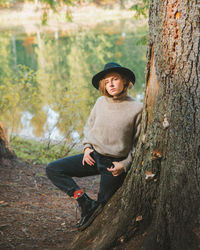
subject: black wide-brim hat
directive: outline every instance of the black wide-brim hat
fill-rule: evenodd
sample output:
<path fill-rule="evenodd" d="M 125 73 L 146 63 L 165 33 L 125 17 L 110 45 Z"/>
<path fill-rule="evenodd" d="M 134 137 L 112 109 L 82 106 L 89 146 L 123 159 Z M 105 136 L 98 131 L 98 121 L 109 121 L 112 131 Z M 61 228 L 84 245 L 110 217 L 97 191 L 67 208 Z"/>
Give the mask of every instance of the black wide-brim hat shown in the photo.
<path fill-rule="evenodd" d="M 103 79 L 105 75 L 111 72 L 116 72 L 120 74 L 120 73 L 126 76 L 134 86 L 135 80 L 135 76 L 133 72 L 127 68 L 123 67 L 117 63 L 111 62 L 109 63 L 108 63 L 104 66 L 104 70 L 101 71 L 93 76 L 92 81 L 93 86 L 97 89 L 99 89 L 99 81 Z"/>

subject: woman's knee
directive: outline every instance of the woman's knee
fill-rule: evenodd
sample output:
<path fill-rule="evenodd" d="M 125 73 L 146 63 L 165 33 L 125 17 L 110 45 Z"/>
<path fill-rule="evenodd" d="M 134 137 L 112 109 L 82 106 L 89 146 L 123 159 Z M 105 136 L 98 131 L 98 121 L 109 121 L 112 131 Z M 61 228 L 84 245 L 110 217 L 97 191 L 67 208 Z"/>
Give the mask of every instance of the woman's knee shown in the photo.
<path fill-rule="evenodd" d="M 49 163 L 46 167 L 46 174 L 49 178 L 54 175 L 55 175 L 56 171 L 54 170 L 56 170 L 56 166 L 55 166 L 54 162 Z"/>
<path fill-rule="evenodd" d="M 62 159 L 56 160 L 52 162 L 49 163 L 46 167 L 46 173 L 49 178 L 54 176 L 67 175 L 68 173 L 68 169 L 69 165 L 66 159 L 68 158 L 64 158 Z"/>

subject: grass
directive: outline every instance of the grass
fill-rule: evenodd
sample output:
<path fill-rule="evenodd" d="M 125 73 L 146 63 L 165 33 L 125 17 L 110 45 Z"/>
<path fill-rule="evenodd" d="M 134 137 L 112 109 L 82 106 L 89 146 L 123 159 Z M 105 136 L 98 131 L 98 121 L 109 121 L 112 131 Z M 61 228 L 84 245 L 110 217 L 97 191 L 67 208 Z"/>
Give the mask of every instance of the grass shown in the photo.
<path fill-rule="evenodd" d="M 68 148 L 64 144 L 54 145 L 56 144 L 51 144 L 48 146 L 47 142 L 42 142 L 29 139 L 24 139 L 18 136 L 13 136 L 10 141 L 10 145 L 13 151 L 14 151 L 18 158 L 20 158 L 32 164 L 46 164 L 59 158 L 60 158 L 74 154 L 80 153 L 81 152 L 76 149 L 72 149 L 68 154 Z"/>

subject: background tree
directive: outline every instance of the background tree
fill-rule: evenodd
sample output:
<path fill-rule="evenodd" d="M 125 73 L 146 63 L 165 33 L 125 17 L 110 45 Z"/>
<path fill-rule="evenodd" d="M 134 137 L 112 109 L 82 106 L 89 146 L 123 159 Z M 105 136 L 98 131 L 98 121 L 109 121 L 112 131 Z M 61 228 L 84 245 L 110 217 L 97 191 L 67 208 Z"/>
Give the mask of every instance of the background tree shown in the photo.
<path fill-rule="evenodd" d="M 12 160 L 16 158 L 16 156 L 12 151 L 9 145 L 8 137 L 7 136 L 7 132 L 2 122 L 0 122 L 0 165 L 4 158 L 8 159 L 12 159 Z"/>
<path fill-rule="evenodd" d="M 200 17 L 198 1 L 194 0 L 162 0 L 150 0 L 149 39 L 146 70 L 146 86 L 141 133 L 132 167 L 122 187 L 112 198 L 101 213 L 87 230 L 79 234 L 72 245 L 71 249 L 109 249 L 116 244 L 141 234 L 141 249 L 155 250 L 159 249 L 197 249 L 199 245 L 200 191 L 199 185 L 200 169 L 200 143 L 199 139 L 200 131 L 200 86 L 199 82 L 200 76 L 200 62 L 199 58 L 200 52 Z"/>

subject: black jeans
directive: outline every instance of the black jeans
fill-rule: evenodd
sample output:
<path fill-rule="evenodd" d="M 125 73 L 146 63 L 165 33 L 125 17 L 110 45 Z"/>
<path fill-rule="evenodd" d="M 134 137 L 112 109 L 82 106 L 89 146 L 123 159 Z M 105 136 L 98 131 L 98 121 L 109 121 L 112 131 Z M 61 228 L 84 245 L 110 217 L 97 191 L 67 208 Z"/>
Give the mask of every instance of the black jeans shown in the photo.
<path fill-rule="evenodd" d="M 123 172 L 120 176 L 114 176 L 106 169 L 112 166 L 112 161 L 120 161 L 125 158 L 116 158 L 104 156 L 95 151 L 94 150 L 91 154 L 95 161 L 95 163 L 93 166 L 89 166 L 86 162 L 84 166 L 82 164 L 83 154 L 81 154 L 64 158 L 54 161 L 48 164 L 46 168 L 46 172 L 48 177 L 52 182 L 56 186 L 70 196 L 73 196 L 74 192 L 80 188 L 72 178 L 73 177 L 81 177 L 97 175 L 101 174 L 100 182 L 100 186 L 98 196 L 98 201 L 105 204 L 110 198 L 117 190 L 122 184 L 127 174 Z"/>

